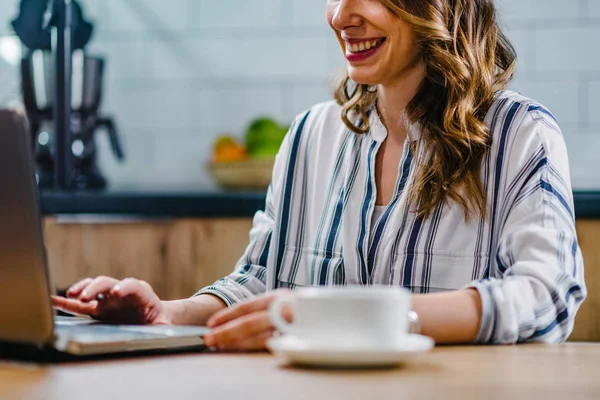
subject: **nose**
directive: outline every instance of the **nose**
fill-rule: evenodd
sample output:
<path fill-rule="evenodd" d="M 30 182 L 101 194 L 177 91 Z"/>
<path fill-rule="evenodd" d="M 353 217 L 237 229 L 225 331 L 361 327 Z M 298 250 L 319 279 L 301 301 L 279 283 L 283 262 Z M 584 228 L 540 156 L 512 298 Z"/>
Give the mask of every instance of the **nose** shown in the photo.
<path fill-rule="evenodd" d="M 358 5 L 363 0 L 340 0 L 331 4 L 332 10 L 332 16 L 330 24 L 335 30 L 342 31 L 351 27 L 356 27 L 362 25 L 362 19 L 358 12 Z"/>

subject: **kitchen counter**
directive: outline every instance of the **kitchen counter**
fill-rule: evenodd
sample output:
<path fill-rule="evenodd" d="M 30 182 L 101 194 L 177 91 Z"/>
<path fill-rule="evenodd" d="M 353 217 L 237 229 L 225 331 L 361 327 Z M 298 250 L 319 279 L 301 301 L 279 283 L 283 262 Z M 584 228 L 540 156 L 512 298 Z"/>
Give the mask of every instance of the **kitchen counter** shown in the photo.
<path fill-rule="evenodd" d="M 575 213 L 577 219 L 600 219 L 600 191 L 574 191 Z"/>
<path fill-rule="evenodd" d="M 264 208 L 265 200 L 265 191 L 246 191 L 242 192 L 234 191 L 225 191 L 214 188 L 207 189 L 183 190 L 173 189 L 118 191 L 109 190 L 103 191 L 42 191 L 41 196 L 42 215 L 82 214 L 97 214 L 132 215 L 154 217 L 250 217 L 258 210 Z"/>
<path fill-rule="evenodd" d="M 41 195 L 41 207 L 43 215 L 79 214 L 134 215 L 157 217 L 251 217 L 258 210 L 263 208 L 265 193 L 261 191 L 225 191 L 214 188 L 183 190 L 174 189 L 117 191 L 109 190 L 97 192 L 86 192 L 44 191 Z M 575 211 L 577 219 L 600 219 L 600 191 L 574 191 Z"/>

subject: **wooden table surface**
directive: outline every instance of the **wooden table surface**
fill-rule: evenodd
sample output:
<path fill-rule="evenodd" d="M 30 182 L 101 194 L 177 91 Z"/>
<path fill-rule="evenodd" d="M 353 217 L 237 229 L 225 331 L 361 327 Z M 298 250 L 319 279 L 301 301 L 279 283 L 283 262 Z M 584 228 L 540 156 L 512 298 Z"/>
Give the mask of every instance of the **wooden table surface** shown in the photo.
<path fill-rule="evenodd" d="M 275 399 L 279 400 L 304 399 L 330 399 L 334 398 L 370 400 L 393 399 L 511 399 L 600 399 L 600 344 L 567 344 L 554 346 L 534 345 L 484 347 L 440 347 L 411 364 L 401 368 L 374 370 L 325 370 L 282 367 L 270 354 L 225 354 L 207 353 L 150 357 L 53 365 L 40 365 L 0 361 L 0 399 L 60 400 L 157 399 L 165 400 L 184 399 Z"/>

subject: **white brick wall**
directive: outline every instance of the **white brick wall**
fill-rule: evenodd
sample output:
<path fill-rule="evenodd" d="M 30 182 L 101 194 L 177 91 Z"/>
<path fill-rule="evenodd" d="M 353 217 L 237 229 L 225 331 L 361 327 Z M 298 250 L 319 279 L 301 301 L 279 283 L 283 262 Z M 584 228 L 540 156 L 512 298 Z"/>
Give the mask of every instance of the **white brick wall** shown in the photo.
<path fill-rule="evenodd" d="M 331 98 L 329 78 L 341 69 L 343 62 L 338 46 L 325 21 L 324 0 L 82 0 L 89 17 L 97 21 L 97 31 L 89 51 L 105 55 L 109 59 L 104 109 L 116 117 L 127 152 L 127 162 L 123 165 L 114 161 L 104 137 L 99 138 L 101 166 L 116 187 L 157 185 L 201 187 L 211 181 L 203 169 L 210 153 L 210 146 L 215 135 L 224 132 L 240 134 L 251 119 L 260 115 L 271 115 L 285 123 L 312 104 Z M 519 54 L 518 72 L 511 87 L 543 103 L 553 111 L 562 126 L 570 153 L 572 178 L 576 188 L 600 188 L 600 67 L 600 0 L 497 0 L 501 21 Z M 15 69 L 0 61 L 0 103 L 15 95 Z M 17 0 L 0 0 L 0 35 L 9 34 L 8 21 L 14 14 Z"/>
<path fill-rule="evenodd" d="M 596 19 L 600 19 L 600 3 L 596 0 L 587 0 L 587 8 L 583 10 L 592 18 Z"/>

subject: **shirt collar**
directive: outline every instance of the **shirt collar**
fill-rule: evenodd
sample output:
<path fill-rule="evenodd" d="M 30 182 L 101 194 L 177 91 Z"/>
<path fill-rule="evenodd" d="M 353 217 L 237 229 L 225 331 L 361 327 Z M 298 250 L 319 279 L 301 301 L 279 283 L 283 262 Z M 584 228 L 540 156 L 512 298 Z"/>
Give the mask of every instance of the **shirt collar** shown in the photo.
<path fill-rule="evenodd" d="M 377 112 L 374 107 L 369 111 L 370 133 L 372 139 L 378 142 L 383 142 L 387 137 L 388 133 L 387 129 L 379 117 Z M 421 127 L 419 123 L 410 124 L 408 131 L 408 136 L 412 142 L 418 141 L 421 136 Z"/>

